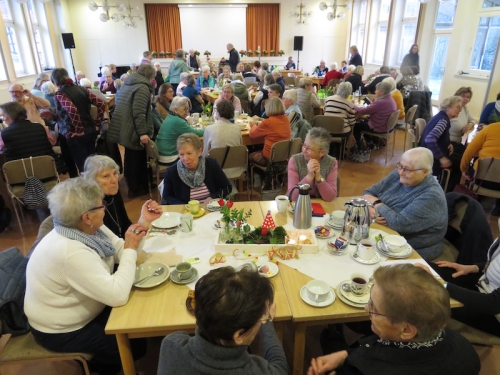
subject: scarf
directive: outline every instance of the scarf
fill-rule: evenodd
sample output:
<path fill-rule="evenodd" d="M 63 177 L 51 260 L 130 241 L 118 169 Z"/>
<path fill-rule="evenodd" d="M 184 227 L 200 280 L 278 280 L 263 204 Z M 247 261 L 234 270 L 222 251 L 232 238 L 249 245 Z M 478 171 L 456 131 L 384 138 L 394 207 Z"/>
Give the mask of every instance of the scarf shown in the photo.
<path fill-rule="evenodd" d="M 157 96 L 157 102 L 160 104 L 168 111 L 170 110 L 171 101 L 168 100 L 164 97 Z"/>
<path fill-rule="evenodd" d="M 195 171 L 190 170 L 184 166 L 180 159 L 177 162 L 177 170 L 180 178 L 185 184 L 191 188 L 197 188 L 201 186 L 204 182 L 205 178 L 205 158 L 202 156 L 200 156 L 198 166 Z"/>
<path fill-rule="evenodd" d="M 500 112 L 500 100 L 497 100 L 495 104 L 495 109 L 499 114 Z"/>
<path fill-rule="evenodd" d="M 87 234 L 75 228 L 69 227 L 62 224 L 56 219 L 54 217 L 54 227 L 57 233 L 67 238 L 78 241 L 89 247 L 97 253 L 101 259 L 115 255 L 116 250 L 107 235 L 100 229 L 99 229 L 92 235 Z"/>
<path fill-rule="evenodd" d="M 444 331 L 442 330 L 438 333 L 437 337 L 433 339 L 426 342 L 396 342 L 389 340 L 385 340 L 381 339 L 377 340 L 380 344 L 387 346 L 391 346 L 403 349 L 417 350 L 421 348 L 425 348 L 432 347 L 439 343 L 439 342 L 443 340 Z"/>

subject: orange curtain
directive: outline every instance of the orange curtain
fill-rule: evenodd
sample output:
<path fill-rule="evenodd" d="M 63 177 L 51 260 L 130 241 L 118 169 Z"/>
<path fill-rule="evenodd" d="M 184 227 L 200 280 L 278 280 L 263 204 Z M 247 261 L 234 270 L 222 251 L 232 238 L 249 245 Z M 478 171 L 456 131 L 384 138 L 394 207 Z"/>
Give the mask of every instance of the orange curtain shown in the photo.
<path fill-rule="evenodd" d="M 177 4 L 145 4 L 147 29 L 149 44 L 149 50 L 158 52 L 162 51 L 166 52 L 169 51 L 173 53 L 176 50 L 182 48 L 182 38 L 180 17 L 180 13 Z"/>
<path fill-rule="evenodd" d="M 266 51 L 275 50 L 277 55 L 279 49 L 280 9 L 280 4 L 248 4 L 246 14 L 246 44 L 247 50 L 256 51 L 260 45 L 261 51 L 266 50 Z"/>

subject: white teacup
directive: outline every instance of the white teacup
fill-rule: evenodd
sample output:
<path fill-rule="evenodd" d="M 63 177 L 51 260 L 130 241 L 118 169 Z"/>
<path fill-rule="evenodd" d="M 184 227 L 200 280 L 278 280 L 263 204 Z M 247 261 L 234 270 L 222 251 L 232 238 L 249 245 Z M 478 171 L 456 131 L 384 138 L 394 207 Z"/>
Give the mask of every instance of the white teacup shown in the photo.
<path fill-rule="evenodd" d="M 320 280 L 310 280 L 306 285 L 307 294 L 309 299 L 317 303 L 325 301 L 327 299 L 330 289 L 329 285 L 325 282 Z"/>
<path fill-rule="evenodd" d="M 343 226 L 344 221 L 345 211 L 341 210 L 335 210 L 337 211 L 333 211 L 330 216 L 331 221 L 334 225 L 338 227 Z"/>
<path fill-rule="evenodd" d="M 361 259 L 366 260 L 372 260 L 375 254 L 375 245 L 373 241 L 368 239 L 365 239 L 358 243 L 358 255 Z"/>
<path fill-rule="evenodd" d="M 278 211 L 278 212 L 283 213 L 285 213 L 287 209 L 289 202 L 289 200 L 287 196 L 285 195 L 278 195 L 275 199 Z"/>
<path fill-rule="evenodd" d="M 193 227 L 193 215 L 191 214 L 182 214 L 180 217 L 180 227 L 182 232 L 186 232 L 187 233 L 192 231 Z"/>
<path fill-rule="evenodd" d="M 189 125 L 193 125 L 195 124 L 195 120 L 194 117 L 189 116 L 189 117 L 186 118 L 187 121 Z"/>
<path fill-rule="evenodd" d="M 406 239 L 404 237 L 396 235 L 387 235 L 384 239 L 385 243 L 386 243 L 389 250 L 394 253 L 398 253 L 404 250 L 407 243 Z"/>
<path fill-rule="evenodd" d="M 190 263 L 186 262 L 182 262 L 178 264 L 177 264 L 175 268 L 177 272 L 178 276 L 180 280 L 186 280 L 190 278 L 192 274 L 192 266 Z"/>
<path fill-rule="evenodd" d="M 368 290 L 369 279 L 366 275 L 359 273 L 353 273 L 351 276 L 351 292 L 356 295 L 360 296 L 366 294 Z"/>
<path fill-rule="evenodd" d="M 193 113 L 194 122 L 195 124 L 199 122 L 200 116 L 200 114 L 198 113 Z"/>

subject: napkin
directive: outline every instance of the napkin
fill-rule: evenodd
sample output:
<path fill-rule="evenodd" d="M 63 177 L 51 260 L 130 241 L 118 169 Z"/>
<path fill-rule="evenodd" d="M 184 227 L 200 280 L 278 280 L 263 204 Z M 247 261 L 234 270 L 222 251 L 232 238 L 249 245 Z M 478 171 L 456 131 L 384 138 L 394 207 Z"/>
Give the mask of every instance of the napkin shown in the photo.
<path fill-rule="evenodd" d="M 170 267 L 175 266 L 183 260 L 183 255 L 177 254 L 175 248 L 173 248 L 167 252 L 161 252 L 147 253 L 143 251 L 138 257 L 137 264 L 148 263 L 155 262 L 162 263 Z"/>

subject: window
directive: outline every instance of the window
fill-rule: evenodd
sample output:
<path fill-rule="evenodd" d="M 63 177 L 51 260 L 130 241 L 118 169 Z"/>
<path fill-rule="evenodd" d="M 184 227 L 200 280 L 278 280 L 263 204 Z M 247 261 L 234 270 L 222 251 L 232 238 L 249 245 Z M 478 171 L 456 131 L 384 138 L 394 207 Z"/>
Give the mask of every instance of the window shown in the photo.
<path fill-rule="evenodd" d="M 403 15 L 402 28 L 400 36 L 399 52 L 398 57 L 398 62 L 401 63 L 404 57 L 408 52 L 413 44 L 415 43 L 417 27 L 417 23 L 420 9 L 420 2 L 417 0 L 406 0 Z"/>
<path fill-rule="evenodd" d="M 495 17 L 481 17 L 480 20 L 471 59 L 470 69 L 475 70 L 479 70 L 490 71 L 492 68 L 496 51 L 500 37 L 500 16 Z"/>
<path fill-rule="evenodd" d="M 41 2 L 33 0 L 29 0 L 28 4 L 28 8 L 32 24 L 35 43 L 35 47 L 42 69 L 46 69 L 55 66 L 52 47 L 48 30 L 45 9 Z"/>
<path fill-rule="evenodd" d="M 17 41 L 16 36 L 15 30 L 13 26 L 6 26 L 6 30 L 9 43 L 9 45 L 16 72 L 24 70 L 23 69 L 23 65 L 20 57 L 20 53 Z"/>
<path fill-rule="evenodd" d="M 373 33 L 370 38 L 370 44 L 373 44 L 373 49 L 369 51 L 369 62 L 377 64 L 383 64 L 386 46 L 388 27 L 389 27 L 388 22 L 390 13 L 391 5 L 391 0 L 380 0 L 378 4 L 374 4 L 374 6 L 378 5 L 378 12 L 376 13 L 378 17 L 373 22 L 374 26 Z"/>
<path fill-rule="evenodd" d="M 457 0 L 450 0 L 446 2 L 439 2 L 438 11 L 436 17 L 435 29 L 452 29 L 454 24 L 455 12 Z"/>
<path fill-rule="evenodd" d="M 367 8 L 367 1 L 365 0 L 359 3 L 357 2 L 354 3 L 353 14 L 353 20 L 351 38 L 351 45 L 356 45 L 359 51 L 363 51 L 364 42 L 365 38 L 365 27 Z"/>
<path fill-rule="evenodd" d="M 483 0 L 483 8 L 500 7 L 500 0 Z"/>

